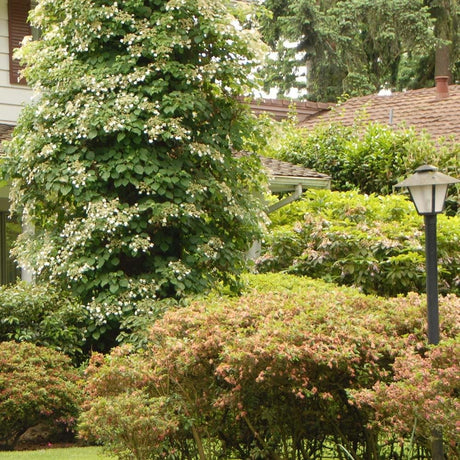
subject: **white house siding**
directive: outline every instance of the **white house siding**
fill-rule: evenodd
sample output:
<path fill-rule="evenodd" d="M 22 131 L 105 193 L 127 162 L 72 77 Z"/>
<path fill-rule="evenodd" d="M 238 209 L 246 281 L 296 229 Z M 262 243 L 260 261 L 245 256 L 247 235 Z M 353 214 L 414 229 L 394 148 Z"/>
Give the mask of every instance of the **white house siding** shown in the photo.
<path fill-rule="evenodd" d="M 18 119 L 22 107 L 30 101 L 32 96 L 32 91 L 27 87 L 23 85 L 10 84 L 9 59 L 9 41 L 8 18 L 8 4 L 7 0 L 0 0 L 0 124 L 15 125 Z M 7 258 L 7 249 L 12 242 L 7 240 L 6 224 L 8 225 L 5 216 L 9 206 L 8 194 L 10 189 L 7 185 L 0 188 L 0 213 L 2 216 L 0 228 L 0 251 L 1 255 L 0 266 L 0 279 L 5 283 L 5 276 L 6 268 L 10 262 L 5 263 L 5 257 Z M 32 281 L 32 272 L 23 269 L 20 273 L 23 280 Z"/>
<path fill-rule="evenodd" d="M 7 124 L 15 124 L 22 108 L 26 103 L 30 101 L 33 92 L 28 88 L 22 85 L 18 85 L 10 84 L 9 78 L 9 53 L 8 30 L 8 13 L 7 0 L 0 0 L 0 123 Z"/>

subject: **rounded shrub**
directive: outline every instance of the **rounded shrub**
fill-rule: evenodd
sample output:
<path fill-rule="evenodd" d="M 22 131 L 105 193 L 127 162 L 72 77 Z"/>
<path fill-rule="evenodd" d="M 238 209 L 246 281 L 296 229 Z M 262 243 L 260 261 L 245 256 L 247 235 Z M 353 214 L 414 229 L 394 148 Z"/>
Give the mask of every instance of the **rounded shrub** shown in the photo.
<path fill-rule="evenodd" d="M 61 353 L 47 348 L 28 343 L 0 342 L 0 449 L 12 449 L 22 434 L 28 429 L 40 423 L 44 423 L 57 428 L 72 430 L 78 416 L 81 399 L 81 388 L 79 384 L 80 377 L 78 372 L 71 364 L 70 359 Z"/>
<path fill-rule="evenodd" d="M 145 352 L 135 352 L 126 347 L 116 349 L 109 355 L 94 354 L 87 371 L 87 396 L 80 426 L 80 435 L 98 440 L 122 458 L 152 459 L 157 458 L 309 458 L 340 457 L 339 450 L 346 449 L 355 458 L 371 459 L 390 458 L 392 449 L 411 436 L 405 427 L 414 425 L 409 413 L 401 430 L 390 435 L 378 425 L 378 409 L 370 403 L 379 398 L 376 389 L 410 377 L 394 373 L 393 364 L 412 353 L 424 360 L 431 359 L 427 351 L 424 298 L 416 294 L 392 299 L 364 295 L 351 288 L 336 287 L 321 281 L 286 275 L 275 274 L 249 277 L 253 290 L 238 298 L 208 298 L 168 313 L 153 326 Z M 457 340 L 459 318 L 458 297 L 441 298 L 442 339 Z M 455 420 L 451 419 L 453 399 L 451 388 L 441 387 L 439 395 L 446 405 L 438 420 L 446 424 L 445 434 L 450 436 L 455 428 Z M 418 423 L 414 442 L 424 450 L 428 424 Z M 439 371 L 444 365 L 441 359 L 433 364 Z M 406 416 L 394 409 L 393 416 Z M 416 388 L 411 398 L 419 399 Z M 424 381 L 414 379 L 421 387 Z M 413 377 L 409 368 L 406 375 Z"/>

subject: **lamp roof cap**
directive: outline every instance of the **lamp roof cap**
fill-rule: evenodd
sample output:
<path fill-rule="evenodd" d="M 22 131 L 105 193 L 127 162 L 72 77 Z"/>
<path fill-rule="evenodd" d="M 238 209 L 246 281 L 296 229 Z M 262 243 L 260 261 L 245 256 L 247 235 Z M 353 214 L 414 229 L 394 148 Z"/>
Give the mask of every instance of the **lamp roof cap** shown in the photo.
<path fill-rule="evenodd" d="M 431 165 L 422 165 L 416 169 L 414 174 L 410 176 L 403 181 L 393 186 L 398 188 L 401 187 L 421 186 L 432 185 L 443 185 L 456 183 L 460 182 L 460 180 L 439 172 L 437 168 Z"/>

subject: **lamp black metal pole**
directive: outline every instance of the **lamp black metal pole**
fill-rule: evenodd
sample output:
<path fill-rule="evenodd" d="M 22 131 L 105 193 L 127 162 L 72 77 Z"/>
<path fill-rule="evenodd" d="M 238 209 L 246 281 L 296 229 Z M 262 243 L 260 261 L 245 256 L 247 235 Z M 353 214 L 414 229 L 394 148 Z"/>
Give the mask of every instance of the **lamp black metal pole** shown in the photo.
<path fill-rule="evenodd" d="M 439 329 L 438 287 L 437 249 L 437 214 L 429 214 L 424 216 L 425 230 L 426 269 L 426 283 L 427 305 L 428 337 L 429 344 L 438 345 L 440 336 Z M 444 460 L 443 447 L 442 430 L 436 428 L 432 430 L 432 438 L 431 447 L 433 460 Z"/>
<path fill-rule="evenodd" d="M 425 241 L 426 263 L 426 283 L 427 305 L 428 335 L 428 343 L 436 345 L 439 343 L 439 319 L 438 296 L 438 279 L 437 256 L 437 214 L 424 215 L 425 229 Z"/>

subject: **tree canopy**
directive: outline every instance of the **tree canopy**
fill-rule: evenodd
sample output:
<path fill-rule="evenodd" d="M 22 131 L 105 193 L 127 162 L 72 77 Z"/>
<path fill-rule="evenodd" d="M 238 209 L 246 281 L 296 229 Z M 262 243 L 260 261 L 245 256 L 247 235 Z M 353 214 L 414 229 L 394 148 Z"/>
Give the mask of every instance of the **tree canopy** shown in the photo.
<path fill-rule="evenodd" d="M 248 90 L 247 69 L 253 64 L 252 35 L 239 27 L 224 1 L 188 0 L 61 0 L 41 0 L 31 17 L 34 25 L 41 29 L 41 39 L 24 44 L 18 55 L 26 65 L 25 76 L 38 96 L 22 113 L 10 144 L 3 174 L 12 180 L 12 204 L 15 212 L 26 217 L 35 230 L 21 234 L 15 252 L 22 264 L 33 268 L 37 277 L 54 282 L 72 290 L 101 322 L 127 314 L 142 299 L 178 298 L 187 293 L 203 291 L 217 281 L 234 282 L 244 267 L 244 254 L 259 231 L 260 219 L 257 197 L 260 186 L 260 166 L 253 157 L 235 158 L 232 151 L 239 149 L 251 123 L 247 109 L 236 100 Z"/>
<path fill-rule="evenodd" d="M 354 96 L 375 92 L 384 87 L 399 90 L 409 87 L 414 88 L 425 86 L 432 82 L 435 72 L 435 60 L 438 67 L 436 74 L 445 74 L 449 71 L 454 81 L 459 78 L 458 23 L 460 8 L 455 0 L 265 0 L 262 5 L 270 12 L 262 21 L 262 29 L 265 39 L 280 57 L 271 61 L 264 70 L 266 88 L 277 86 L 283 91 L 293 87 L 308 88 L 308 99 L 333 101 L 345 94 Z M 299 81 L 294 70 L 300 66 L 306 66 L 306 77 Z"/>

